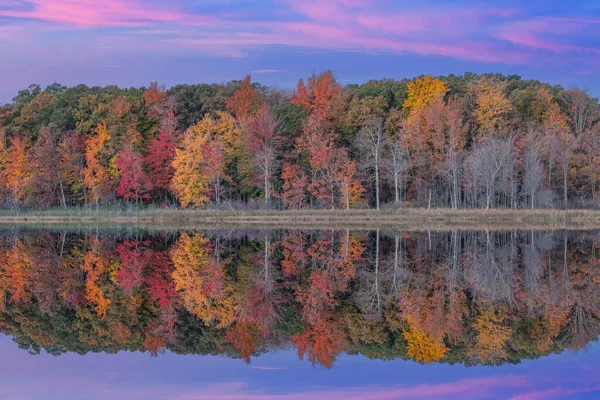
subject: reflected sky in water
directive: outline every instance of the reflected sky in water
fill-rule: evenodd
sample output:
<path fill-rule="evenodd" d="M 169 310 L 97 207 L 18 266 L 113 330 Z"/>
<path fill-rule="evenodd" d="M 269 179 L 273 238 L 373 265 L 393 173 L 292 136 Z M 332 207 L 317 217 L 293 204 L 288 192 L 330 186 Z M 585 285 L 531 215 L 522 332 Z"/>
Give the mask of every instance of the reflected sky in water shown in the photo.
<path fill-rule="evenodd" d="M 260 231 L 136 232 L 7 230 L 0 233 L 0 333 L 0 399 L 278 399 L 488 399 L 591 399 L 600 397 L 600 345 L 596 342 L 600 327 L 600 235 L 596 232 L 482 232 L 306 231 L 294 230 Z"/>
<path fill-rule="evenodd" d="M 207 399 L 251 399 L 256 400 L 281 398 L 317 400 L 335 398 L 380 400 L 389 399 L 507 399 L 520 400 L 577 398 L 582 399 L 597 399 L 600 395 L 600 345 L 594 343 L 588 349 L 548 356 L 537 360 L 525 360 L 515 365 L 465 367 L 461 365 L 434 364 L 424 365 L 404 360 L 382 361 L 359 356 L 342 355 L 331 370 L 314 366 L 299 360 L 295 352 L 289 349 L 261 355 L 249 365 L 221 356 L 184 356 L 167 353 L 154 359 L 143 353 L 91 354 L 83 356 L 68 354 L 55 357 L 45 354 L 33 356 L 21 350 L 7 337 L 0 338 L 0 399 L 130 399 L 134 400 L 159 399 L 202 400 Z"/>

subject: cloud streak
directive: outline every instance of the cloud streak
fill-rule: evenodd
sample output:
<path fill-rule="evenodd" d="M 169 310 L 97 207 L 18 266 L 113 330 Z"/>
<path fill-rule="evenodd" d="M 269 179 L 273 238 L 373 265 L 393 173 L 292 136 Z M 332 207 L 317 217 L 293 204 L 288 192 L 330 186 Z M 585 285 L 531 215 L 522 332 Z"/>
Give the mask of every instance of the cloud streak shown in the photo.
<path fill-rule="evenodd" d="M 217 22 L 212 18 L 199 15 L 192 15 L 154 6 L 150 8 L 139 0 L 29 0 L 19 5 L 12 1 L 0 4 L 5 6 L 4 10 L 0 9 L 0 16 L 21 19 L 29 19 L 85 27 L 129 27 L 146 26 L 156 22 L 171 23 L 213 23 Z"/>
<path fill-rule="evenodd" d="M 129 37 L 143 43 L 142 48 L 151 48 L 155 51 L 172 51 L 175 45 L 183 51 L 234 58 L 245 57 L 252 51 L 260 51 L 272 46 L 282 46 L 317 50 L 438 56 L 468 61 L 508 64 L 534 64 L 539 58 L 532 51 L 554 54 L 575 53 L 597 55 L 600 49 L 579 42 L 581 34 L 600 33 L 599 19 L 590 18 L 531 15 L 531 10 L 474 6 L 467 3 L 449 6 L 443 3 L 427 6 L 395 8 L 388 2 L 365 0 L 309 0 L 301 2 L 289 0 L 276 0 L 257 2 L 255 9 L 235 13 L 219 8 L 204 11 L 192 6 L 190 1 L 177 2 L 167 8 L 164 3 L 135 0 L 29 0 L 18 2 L 11 0 L 0 0 L 0 22 L 9 21 L 13 24 L 24 24 L 28 21 L 42 21 L 48 24 L 48 28 L 74 32 L 78 30 L 97 30 L 96 35 L 108 37 Z M 60 38 L 64 45 L 69 45 L 69 36 L 67 32 Z M 155 35 L 147 35 L 148 30 L 161 31 Z"/>

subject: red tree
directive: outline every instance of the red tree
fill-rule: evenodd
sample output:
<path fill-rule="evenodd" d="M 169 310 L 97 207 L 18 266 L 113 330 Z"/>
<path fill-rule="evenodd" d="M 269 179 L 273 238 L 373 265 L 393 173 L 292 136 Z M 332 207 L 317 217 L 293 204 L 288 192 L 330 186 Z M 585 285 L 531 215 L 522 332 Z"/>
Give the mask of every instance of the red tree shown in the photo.
<path fill-rule="evenodd" d="M 258 90 L 252 86 L 251 78 L 248 74 L 242 82 L 239 89 L 226 101 L 226 108 L 238 118 L 243 119 L 255 113 L 259 109 L 262 102 L 262 96 Z"/>
<path fill-rule="evenodd" d="M 303 107 L 308 113 L 317 115 L 323 120 L 327 122 L 328 126 L 335 125 L 343 116 L 346 105 L 346 93 L 343 88 L 339 85 L 333 76 L 332 72 L 328 70 L 322 74 L 318 75 L 314 75 L 308 79 L 308 84 L 306 85 L 303 80 L 300 80 L 296 90 L 291 98 L 292 103 Z"/>
<path fill-rule="evenodd" d="M 165 196 L 170 190 L 174 172 L 173 161 L 175 154 L 175 141 L 173 137 L 165 131 L 161 131 L 158 137 L 150 141 L 147 154 L 144 160 L 146 164 L 148 172 L 148 177 L 154 190 L 164 192 Z"/>
<path fill-rule="evenodd" d="M 116 246 L 116 250 L 118 254 L 122 265 L 117 274 L 117 280 L 119 281 L 119 285 L 123 290 L 126 295 L 130 295 L 134 289 L 138 288 L 144 282 L 143 274 L 144 270 L 148 265 L 152 257 L 151 251 L 146 248 L 137 241 L 126 241 Z"/>
<path fill-rule="evenodd" d="M 246 138 L 246 148 L 252 159 L 253 163 L 257 170 L 259 176 L 262 180 L 264 185 L 265 199 L 265 204 L 268 205 L 270 197 L 270 182 L 275 168 L 275 164 L 280 152 L 280 148 L 282 139 L 280 134 L 281 122 L 271 111 L 267 104 L 264 102 L 259 111 L 247 121 L 246 126 L 247 135 Z"/>
<path fill-rule="evenodd" d="M 126 199 L 130 199 L 138 201 L 143 198 L 149 198 L 148 191 L 152 188 L 152 184 L 142 165 L 143 160 L 140 154 L 132 150 L 131 146 L 127 145 L 120 153 L 119 157 L 117 161 L 117 166 L 121 173 L 121 179 L 116 191 L 118 195 Z"/>

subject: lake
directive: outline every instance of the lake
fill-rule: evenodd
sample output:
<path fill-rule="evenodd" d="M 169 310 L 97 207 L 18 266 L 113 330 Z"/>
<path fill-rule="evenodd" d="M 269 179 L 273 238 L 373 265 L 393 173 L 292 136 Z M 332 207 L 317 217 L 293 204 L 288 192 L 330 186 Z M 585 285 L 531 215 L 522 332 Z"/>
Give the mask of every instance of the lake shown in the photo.
<path fill-rule="evenodd" d="M 572 398 L 591 399 L 600 397 L 600 345 L 600 231 L 440 231 L 257 229 L 219 229 L 182 232 L 126 226 L 113 228 L 79 226 L 41 229 L 16 226 L 0 230 L 0 333 L 0 399 L 321 399 L 338 398 L 361 399 L 525 399 Z"/>

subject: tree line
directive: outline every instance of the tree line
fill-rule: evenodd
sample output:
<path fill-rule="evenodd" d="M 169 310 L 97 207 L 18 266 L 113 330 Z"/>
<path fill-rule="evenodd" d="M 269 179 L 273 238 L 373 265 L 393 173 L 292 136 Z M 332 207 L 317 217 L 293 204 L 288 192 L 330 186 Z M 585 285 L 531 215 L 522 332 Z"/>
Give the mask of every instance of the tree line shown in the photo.
<path fill-rule="evenodd" d="M 166 350 L 182 354 L 221 354 L 246 360 L 272 350 L 293 347 L 301 358 L 330 368 L 341 352 L 388 360 L 402 358 L 424 363 L 502 364 L 585 347 L 600 333 L 600 276 L 599 241 L 597 235 L 565 232 L 442 232 L 422 233 L 281 230 L 277 231 L 223 231 L 164 234 L 130 233 L 124 237 L 110 232 L 4 232 L 0 238 L 0 333 L 12 336 L 21 347 L 35 354 L 43 349 L 51 354 L 96 352 L 147 351 L 154 356 Z"/>
<path fill-rule="evenodd" d="M 401 80 L 386 79 L 342 87 L 329 70 L 300 81 L 293 91 L 277 90 L 252 82 L 250 78 L 221 84 L 178 85 L 168 89 L 154 82 L 147 88 L 88 87 L 83 85 L 70 88 L 54 84 L 42 90 L 37 84 L 19 92 L 11 103 L 0 106 L 0 204 L 7 208 L 98 207 L 119 204 L 240 209 L 249 208 L 301 209 L 393 208 L 403 206 L 467 208 L 596 208 L 600 203 L 600 104 L 581 89 L 568 89 L 514 76 L 494 74 L 437 77 L 427 76 Z"/>

